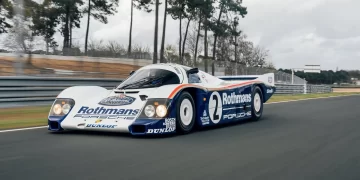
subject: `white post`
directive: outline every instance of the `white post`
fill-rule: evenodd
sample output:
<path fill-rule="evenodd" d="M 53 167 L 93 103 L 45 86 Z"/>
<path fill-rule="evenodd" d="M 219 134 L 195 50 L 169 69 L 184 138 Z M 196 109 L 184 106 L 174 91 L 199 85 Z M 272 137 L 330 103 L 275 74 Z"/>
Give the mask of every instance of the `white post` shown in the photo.
<path fill-rule="evenodd" d="M 292 69 L 292 84 L 294 84 L 294 69 L 292 67 L 291 71 Z"/>

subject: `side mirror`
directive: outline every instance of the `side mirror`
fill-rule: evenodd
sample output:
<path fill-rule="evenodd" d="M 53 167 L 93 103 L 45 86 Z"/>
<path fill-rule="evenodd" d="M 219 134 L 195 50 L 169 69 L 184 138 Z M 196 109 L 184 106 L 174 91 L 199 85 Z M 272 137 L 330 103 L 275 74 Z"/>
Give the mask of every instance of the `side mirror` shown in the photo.
<path fill-rule="evenodd" d="M 198 68 L 193 68 L 187 71 L 188 76 L 190 74 L 195 74 L 199 72 Z"/>
<path fill-rule="evenodd" d="M 131 71 L 129 75 L 131 75 L 136 71 Z"/>

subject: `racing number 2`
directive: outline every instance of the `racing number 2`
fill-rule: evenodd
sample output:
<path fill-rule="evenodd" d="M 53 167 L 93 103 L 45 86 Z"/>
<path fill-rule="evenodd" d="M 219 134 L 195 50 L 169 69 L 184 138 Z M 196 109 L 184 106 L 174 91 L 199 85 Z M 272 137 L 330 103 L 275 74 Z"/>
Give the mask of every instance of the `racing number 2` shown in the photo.
<path fill-rule="evenodd" d="M 211 99 L 215 100 L 215 110 L 213 116 L 213 120 L 219 120 L 219 115 L 217 114 L 218 102 L 218 98 L 215 94 L 211 97 L 214 97 Z"/>

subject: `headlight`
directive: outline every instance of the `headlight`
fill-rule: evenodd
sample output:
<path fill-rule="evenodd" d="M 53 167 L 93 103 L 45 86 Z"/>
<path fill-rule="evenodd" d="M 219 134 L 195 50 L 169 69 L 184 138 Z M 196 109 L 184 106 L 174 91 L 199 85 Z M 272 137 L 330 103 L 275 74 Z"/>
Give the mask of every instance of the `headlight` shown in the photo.
<path fill-rule="evenodd" d="M 171 100 L 166 98 L 149 98 L 151 99 L 147 99 L 147 101 L 139 117 L 138 118 L 150 119 L 159 120 L 165 118 L 169 115 L 168 109 L 171 102 Z"/>
<path fill-rule="evenodd" d="M 146 116 L 151 117 L 153 117 L 155 114 L 155 107 L 152 105 L 147 105 L 144 110 Z"/>
<path fill-rule="evenodd" d="M 71 99 L 56 99 L 51 109 L 49 116 L 64 116 L 68 114 L 74 106 L 75 105 L 75 101 Z"/>
<path fill-rule="evenodd" d="M 161 117 L 165 117 L 167 113 L 167 108 L 163 105 L 159 105 L 158 107 L 157 105 L 156 112 L 157 116 Z"/>
<path fill-rule="evenodd" d="M 72 107 L 68 104 L 64 104 L 62 107 L 62 110 L 63 114 L 68 114 L 71 108 Z"/>
<path fill-rule="evenodd" d="M 62 108 L 60 104 L 55 104 L 53 108 L 53 113 L 57 115 L 60 115 L 62 111 Z"/>

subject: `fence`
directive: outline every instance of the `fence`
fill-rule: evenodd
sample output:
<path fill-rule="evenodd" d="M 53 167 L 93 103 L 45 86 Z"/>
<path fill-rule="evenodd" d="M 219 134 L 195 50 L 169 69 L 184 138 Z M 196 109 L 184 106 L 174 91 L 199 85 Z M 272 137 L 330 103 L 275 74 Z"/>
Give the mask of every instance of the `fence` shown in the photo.
<path fill-rule="evenodd" d="M 120 79 L 86 78 L 88 79 L 80 78 L 70 78 L 38 77 L 0 77 L 0 108 L 8 107 L 12 107 L 34 105 L 50 105 L 59 93 L 63 90 L 68 87 L 77 85 L 90 86 L 101 86 L 108 89 L 111 89 L 123 81 Z M 277 87 L 276 94 L 301 94 L 307 92 L 307 93 L 330 92 L 332 91 L 330 87 L 326 86 L 316 85 L 306 85 L 276 84 Z M 304 87 L 307 87 L 305 92 Z"/>

